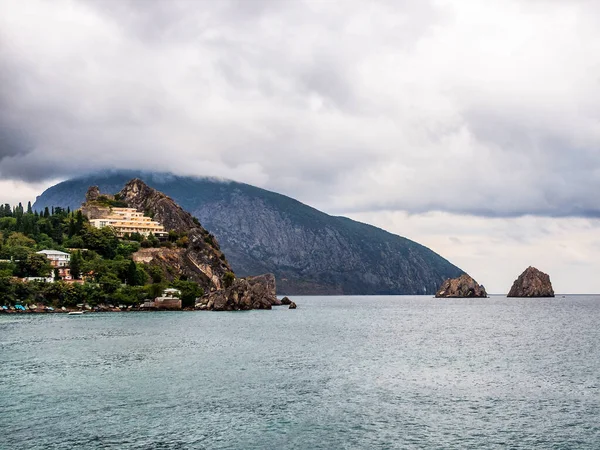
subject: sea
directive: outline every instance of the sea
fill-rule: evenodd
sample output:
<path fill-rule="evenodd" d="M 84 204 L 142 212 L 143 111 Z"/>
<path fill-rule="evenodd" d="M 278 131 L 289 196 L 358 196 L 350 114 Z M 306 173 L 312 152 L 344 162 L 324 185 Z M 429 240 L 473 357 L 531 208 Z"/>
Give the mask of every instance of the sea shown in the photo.
<path fill-rule="evenodd" d="M 225 312 L 153 312 L 96 313 L 81 316 L 55 315 L 0 315 L 0 449 L 463 449 L 600 449 L 600 296 L 559 296 L 553 299 L 508 299 L 500 295 L 485 299 L 438 299 L 422 296 L 354 296 L 350 297 L 294 297 L 299 309 L 275 308 L 271 311 Z"/>

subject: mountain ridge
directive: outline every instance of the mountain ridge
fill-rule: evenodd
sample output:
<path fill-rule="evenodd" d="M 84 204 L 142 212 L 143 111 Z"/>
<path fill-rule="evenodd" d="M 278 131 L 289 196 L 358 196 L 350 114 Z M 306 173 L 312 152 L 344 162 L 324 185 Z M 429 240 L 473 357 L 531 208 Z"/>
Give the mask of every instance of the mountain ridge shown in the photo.
<path fill-rule="evenodd" d="M 166 173 L 134 171 L 111 171 L 77 177 L 58 184 L 48 189 L 37 198 L 33 208 L 40 210 L 47 206 L 79 207 L 89 185 L 98 185 L 103 192 L 117 192 L 131 178 L 141 178 L 149 185 L 173 198 L 178 204 L 198 218 L 204 227 L 216 236 L 236 273 L 244 276 L 270 272 L 275 273 L 280 294 L 334 294 L 357 295 L 380 294 L 434 294 L 445 279 L 457 277 L 464 272 L 425 246 L 382 229 L 341 216 L 332 216 L 284 195 L 246 184 L 233 181 L 206 177 L 184 177 Z"/>

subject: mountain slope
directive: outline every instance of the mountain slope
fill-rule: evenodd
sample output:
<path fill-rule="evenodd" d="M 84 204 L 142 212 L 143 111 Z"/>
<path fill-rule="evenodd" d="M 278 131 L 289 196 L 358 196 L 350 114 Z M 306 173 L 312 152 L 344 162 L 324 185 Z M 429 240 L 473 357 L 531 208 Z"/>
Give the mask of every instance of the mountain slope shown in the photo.
<path fill-rule="evenodd" d="M 178 204 L 198 218 L 204 227 L 215 235 L 235 272 L 241 276 L 270 272 L 276 275 L 279 292 L 289 294 L 434 294 L 443 280 L 461 275 L 462 271 L 434 252 L 419 244 L 377 228 L 342 217 L 330 216 L 288 197 L 245 184 L 206 178 L 182 177 L 167 174 L 120 171 L 91 175 L 66 181 L 48 189 L 37 200 L 33 207 L 40 211 L 46 206 L 80 207 L 89 185 L 99 185 L 101 192 L 118 192 L 127 181 L 136 177 L 173 198 Z"/>

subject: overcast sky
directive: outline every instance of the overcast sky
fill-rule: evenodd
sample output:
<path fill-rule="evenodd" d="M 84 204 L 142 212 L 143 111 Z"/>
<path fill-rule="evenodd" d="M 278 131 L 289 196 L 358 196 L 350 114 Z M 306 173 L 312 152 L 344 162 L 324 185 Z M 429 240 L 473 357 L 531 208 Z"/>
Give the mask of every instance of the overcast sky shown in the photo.
<path fill-rule="evenodd" d="M 51 184 L 78 173 L 107 168 L 136 168 L 225 177 L 284 193 L 333 214 L 342 214 L 377 225 L 428 245 L 485 284 L 490 292 L 507 292 L 515 277 L 531 263 L 550 273 L 558 292 L 600 292 L 600 42 L 600 2 L 580 0 L 410 0 L 368 1 L 360 0 L 78 1 L 0 0 L 0 201 L 29 201 Z"/>

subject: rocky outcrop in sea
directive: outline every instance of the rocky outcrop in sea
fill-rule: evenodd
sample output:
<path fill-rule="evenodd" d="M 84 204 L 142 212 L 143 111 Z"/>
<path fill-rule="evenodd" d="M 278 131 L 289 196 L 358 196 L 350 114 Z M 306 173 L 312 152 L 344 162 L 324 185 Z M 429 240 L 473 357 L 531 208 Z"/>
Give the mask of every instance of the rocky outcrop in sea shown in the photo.
<path fill-rule="evenodd" d="M 531 266 L 530 266 L 517 278 L 513 284 L 507 297 L 553 297 L 555 296 L 549 275 Z"/>
<path fill-rule="evenodd" d="M 274 306 L 281 305 L 275 294 L 275 277 L 271 274 L 260 275 L 262 276 L 242 278 L 233 281 L 232 285 L 224 289 L 213 292 L 199 300 L 196 307 L 201 310 L 226 311 L 261 309 L 270 309 Z"/>
<path fill-rule="evenodd" d="M 487 294 L 484 286 L 478 284 L 473 278 L 466 274 L 459 276 L 461 277 L 446 280 L 435 295 L 436 298 L 486 298 Z"/>

